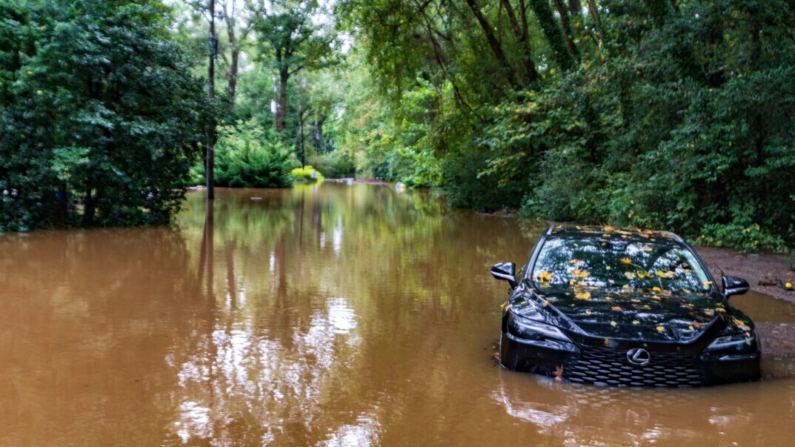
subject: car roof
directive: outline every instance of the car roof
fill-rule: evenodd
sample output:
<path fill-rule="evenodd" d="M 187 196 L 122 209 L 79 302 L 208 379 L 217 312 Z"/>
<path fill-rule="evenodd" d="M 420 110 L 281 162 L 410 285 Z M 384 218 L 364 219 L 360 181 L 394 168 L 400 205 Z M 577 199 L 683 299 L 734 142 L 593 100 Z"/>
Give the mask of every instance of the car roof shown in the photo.
<path fill-rule="evenodd" d="M 686 242 L 680 237 L 672 232 L 634 228 L 621 228 L 607 225 L 605 226 L 586 226 L 566 224 L 560 224 L 558 225 L 552 225 L 548 230 L 547 235 L 563 237 L 579 238 L 577 237 L 587 238 L 592 237 L 618 239 L 645 240 L 652 242 L 656 239 L 666 239 L 678 242 L 683 244 Z"/>

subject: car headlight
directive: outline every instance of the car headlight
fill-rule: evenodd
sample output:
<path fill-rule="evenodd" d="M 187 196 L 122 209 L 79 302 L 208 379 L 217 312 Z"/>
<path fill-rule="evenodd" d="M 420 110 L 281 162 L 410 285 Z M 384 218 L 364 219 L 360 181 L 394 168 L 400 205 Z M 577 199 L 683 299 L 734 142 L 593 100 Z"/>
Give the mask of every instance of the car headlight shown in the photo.
<path fill-rule="evenodd" d="M 703 351 L 712 353 L 717 352 L 728 354 L 743 354 L 753 352 L 756 346 L 756 334 L 751 331 L 750 335 L 745 333 L 734 334 L 718 337 Z"/>
<path fill-rule="evenodd" d="M 509 329 L 515 335 L 524 339 L 540 341 L 550 339 L 571 342 L 570 338 L 558 328 L 541 322 L 535 319 L 531 319 L 517 314 L 513 312 L 509 312 Z"/>

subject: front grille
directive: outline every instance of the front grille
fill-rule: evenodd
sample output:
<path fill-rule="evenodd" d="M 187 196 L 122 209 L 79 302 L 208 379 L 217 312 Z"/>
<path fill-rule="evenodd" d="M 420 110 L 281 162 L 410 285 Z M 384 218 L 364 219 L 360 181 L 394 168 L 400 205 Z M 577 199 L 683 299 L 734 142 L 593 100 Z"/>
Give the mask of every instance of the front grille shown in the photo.
<path fill-rule="evenodd" d="M 579 359 L 573 360 L 564 365 L 563 377 L 571 382 L 601 385 L 644 387 L 696 387 L 704 385 L 704 377 L 702 369 L 694 364 L 695 358 L 679 353 L 673 353 L 651 352 L 651 359 L 648 364 L 641 366 L 631 364 L 627 359 L 627 349 L 612 349 L 608 347 L 597 347 L 581 346 L 581 355 Z"/>

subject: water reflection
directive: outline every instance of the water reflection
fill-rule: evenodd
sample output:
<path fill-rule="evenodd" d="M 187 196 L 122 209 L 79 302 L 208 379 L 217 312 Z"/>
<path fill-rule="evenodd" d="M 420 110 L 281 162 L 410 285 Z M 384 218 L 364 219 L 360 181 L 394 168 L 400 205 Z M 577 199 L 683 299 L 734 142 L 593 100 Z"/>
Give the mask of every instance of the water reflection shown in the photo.
<path fill-rule="evenodd" d="M 217 190 L 214 206 L 208 210 L 201 194 L 192 195 L 175 228 L 48 232 L 0 237 L 0 445 L 271 445 L 275 446 L 506 445 L 521 442 L 546 445 L 709 444 L 781 444 L 787 442 L 785 424 L 795 417 L 795 381 L 788 379 L 716 389 L 668 393 L 575 387 L 501 370 L 491 358 L 498 335 L 501 302 L 506 298 L 506 284 L 492 280 L 487 270 L 496 261 L 522 262 L 545 224 L 448 210 L 440 200 L 416 190 L 399 193 L 389 186 L 326 184 L 285 190 Z M 790 325 L 792 305 L 769 310 L 762 299 L 748 304 L 752 318 Z"/>
<path fill-rule="evenodd" d="M 789 399 L 782 405 L 781 399 L 763 392 L 763 385 L 758 384 L 698 390 L 618 389 L 556 383 L 546 378 L 524 377 L 504 371 L 498 389 L 492 396 L 510 416 L 536 426 L 541 434 L 574 445 L 642 445 L 652 443 L 666 445 L 701 445 L 705 443 L 721 445 L 786 445 L 792 435 L 762 415 L 768 410 L 782 411 L 789 416 L 792 412 L 792 393 L 790 385 Z M 725 399 L 727 392 L 732 398 Z"/>

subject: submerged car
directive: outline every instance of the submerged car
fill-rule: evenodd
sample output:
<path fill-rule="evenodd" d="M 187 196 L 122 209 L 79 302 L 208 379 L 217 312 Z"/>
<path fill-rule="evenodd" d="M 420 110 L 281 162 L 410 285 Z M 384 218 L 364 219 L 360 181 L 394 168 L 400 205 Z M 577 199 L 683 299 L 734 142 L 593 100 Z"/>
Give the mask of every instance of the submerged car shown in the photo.
<path fill-rule="evenodd" d="M 748 282 L 739 278 L 721 276 L 718 284 L 702 260 L 682 238 L 669 232 L 557 225 L 551 227 L 537 241 L 526 264 L 517 272 L 514 263 L 499 263 L 491 269 L 493 277 L 508 281 L 513 291 L 504 307 L 499 362 L 508 369 L 545 375 L 572 382 L 608 386 L 665 387 L 695 387 L 760 379 L 761 348 L 752 320 L 728 303 L 729 296 L 744 294 L 749 288 Z"/>

